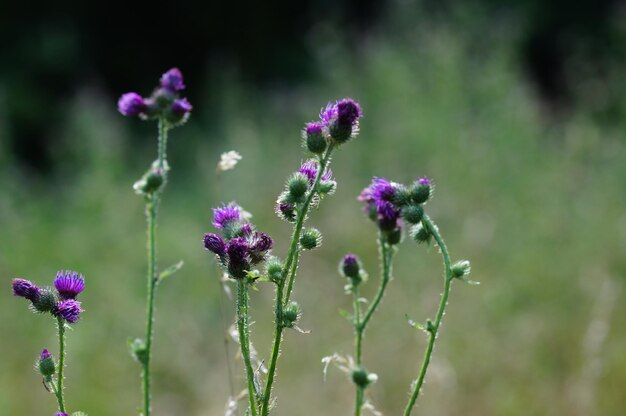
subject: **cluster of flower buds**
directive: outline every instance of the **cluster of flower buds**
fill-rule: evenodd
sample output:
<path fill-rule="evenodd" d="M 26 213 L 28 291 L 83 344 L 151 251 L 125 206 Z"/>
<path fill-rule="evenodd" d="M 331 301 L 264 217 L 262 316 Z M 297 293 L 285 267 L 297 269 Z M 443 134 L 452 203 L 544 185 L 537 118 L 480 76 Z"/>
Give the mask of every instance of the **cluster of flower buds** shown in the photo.
<path fill-rule="evenodd" d="M 150 97 L 145 98 L 135 92 L 131 92 L 123 94 L 118 101 L 118 109 L 121 114 L 127 116 L 137 116 L 144 120 L 153 119 L 162 119 L 171 127 L 183 124 L 188 118 L 193 107 L 186 98 L 180 98 L 180 92 L 186 88 L 183 82 L 183 77 L 179 69 L 172 68 L 161 76 L 159 87 L 155 89 Z"/>
<path fill-rule="evenodd" d="M 357 136 L 359 132 L 359 120 L 363 115 L 360 104 L 349 98 L 345 98 L 334 103 L 330 103 L 320 111 L 320 120 L 307 123 L 303 131 L 303 137 L 306 148 L 313 153 L 320 155 L 325 151 L 330 143 L 335 144 L 342 144 Z"/>
<path fill-rule="evenodd" d="M 279 217 L 289 222 L 295 222 L 300 205 L 305 202 L 308 193 L 314 191 L 313 188 L 319 169 L 319 162 L 313 159 L 309 159 L 303 163 L 297 172 L 290 176 L 285 185 L 285 190 L 279 195 L 275 209 L 276 212 Z M 317 194 L 311 204 L 316 205 L 319 201 L 318 195 L 323 196 L 331 194 L 336 190 L 337 184 L 330 169 L 326 169 L 322 174 L 316 189 Z M 318 245 L 311 247 L 314 248 Z"/>
<path fill-rule="evenodd" d="M 235 279 L 246 278 L 252 267 L 266 260 L 274 242 L 269 235 L 256 231 L 254 225 L 248 221 L 248 215 L 236 204 L 232 203 L 215 209 L 213 224 L 221 233 L 207 233 L 204 237 L 204 245 L 205 249 L 214 253 L 218 258 L 220 263 L 231 277 Z"/>
<path fill-rule="evenodd" d="M 59 317 L 71 324 L 76 323 L 79 319 L 82 310 L 81 303 L 75 299 L 85 289 L 85 281 L 83 276 L 76 272 L 68 271 L 59 271 L 54 280 L 54 285 L 56 292 L 49 288 L 40 288 L 28 280 L 18 278 L 13 280 L 12 285 L 14 295 L 20 297 L 27 299 L 31 302 L 32 308 L 35 312 L 46 313 L 51 313 L 54 317 Z"/>
<path fill-rule="evenodd" d="M 429 242 L 431 235 L 430 231 L 422 223 L 424 212 L 423 206 L 432 196 L 433 187 L 431 181 L 426 177 L 422 177 L 409 186 L 404 185 L 389 181 L 385 178 L 375 177 L 370 185 L 362 191 L 358 199 L 365 204 L 364 209 L 370 218 L 377 223 L 380 230 L 386 234 L 388 243 L 397 244 L 401 240 L 403 221 L 411 225 L 410 234 L 417 242 Z"/>
<path fill-rule="evenodd" d="M 346 287 L 346 292 L 350 292 L 359 285 L 363 282 L 367 280 L 367 273 L 363 268 L 360 260 L 356 255 L 349 253 L 344 256 L 340 262 L 339 267 L 339 271 L 342 276 L 349 280 L 349 284 Z"/>

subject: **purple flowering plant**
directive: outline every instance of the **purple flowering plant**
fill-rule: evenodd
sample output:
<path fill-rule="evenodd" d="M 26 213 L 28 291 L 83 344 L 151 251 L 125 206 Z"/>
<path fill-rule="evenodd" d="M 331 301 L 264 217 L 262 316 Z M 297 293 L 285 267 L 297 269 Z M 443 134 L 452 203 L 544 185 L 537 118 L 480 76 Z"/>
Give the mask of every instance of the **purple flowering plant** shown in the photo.
<path fill-rule="evenodd" d="M 66 332 L 70 325 L 77 323 L 83 310 L 80 302 L 76 298 L 85 288 L 85 279 L 80 273 L 69 271 L 58 271 L 53 282 L 54 289 L 46 287 L 42 288 L 28 280 L 20 278 L 12 279 L 12 290 L 14 295 L 28 300 L 32 311 L 39 314 L 49 314 L 55 319 L 56 323 L 59 346 L 59 357 L 57 363 L 48 349 L 43 349 L 36 360 L 35 367 L 43 378 L 42 382 L 45 389 L 56 397 L 59 411 L 58 415 L 65 415 L 66 408 L 64 390 L 66 359 Z M 71 416 L 78 416 L 84 413 L 75 411 Z"/>
<path fill-rule="evenodd" d="M 192 106 L 186 98 L 179 97 L 185 88 L 182 72 L 177 68 L 172 68 L 162 75 L 158 86 L 149 97 L 144 97 L 134 92 L 125 93 L 118 99 L 118 110 L 123 116 L 138 117 L 143 120 L 155 120 L 158 124 L 157 149 L 157 158 L 148 170 L 133 186 L 135 192 L 144 197 L 148 234 L 147 309 L 146 316 L 146 329 L 144 339 L 138 338 L 129 341 L 130 352 L 141 366 L 142 370 L 143 416 L 150 416 L 152 410 L 151 403 L 151 365 L 154 325 L 154 309 L 155 293 L 159 282 L 182 267 L 182 261 L 165 269 L 158 275 L 156 261 L 157 247 L 156 228 L 159 206 L 170 168 L 167 162 L 167 143 L 169 131 L 173 128 L 184 124 L 190 116 Z"/>

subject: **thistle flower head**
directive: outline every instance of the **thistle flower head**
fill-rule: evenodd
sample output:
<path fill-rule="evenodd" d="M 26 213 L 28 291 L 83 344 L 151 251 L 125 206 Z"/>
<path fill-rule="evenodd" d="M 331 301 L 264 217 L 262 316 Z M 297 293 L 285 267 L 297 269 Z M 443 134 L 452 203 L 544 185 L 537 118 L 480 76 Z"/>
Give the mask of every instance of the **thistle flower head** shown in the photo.
<path fill-rule="evenodd" d="M 181 98 L 174 100 L 169 109 L 167 116 L 168 121 L 173 124 L 177 124 L 185 122 L 189 116 L 191 111 L 193 108 L 187 98 Z"/>
<path fill-rule="evenodd" d="M 390 231 L 399 228 L 400 224 L 399 224 L 398 220 L 400 216 L 400 211 L 390 202 L 383 200 L 376 200 L 377 221 L 379 226 L 382 230 Z"/>
<path fill-rule="evenodd" d="M 358 278 L 360 271 L 360 263 L 358 257 L 351 253 L 347 253 L 342 259 L 340 265 L 340 269 L 343 275 L 350 278 Z"/>
<path fill-rule="evenodd" d="M 71 324 L 75 323 L 79 320 L 80 314 L 83 310 L 81 308 L 81 303 L 73 299 L 66 299 L 59 302 L 58 303 L 54 311 L 54 314 L 62 318 Z"/>
<path fill-rule="evenodd" d="M 360 104 L 354 100 L 350 98 L 345 98 L 336 103 L 337 118 L 337 122 L 339 125 L 354 126 L 363 115 L 363 113 Z"/>
<path fill-rule="evenodd" d="M 221 207 L 213 209 L 214 215 L 214 219 L 212 223 L 216 229 L 223 229 L 236 222 L 240 221 L 242 216 L 240 207 L 236 203 L 231 203 Z"/>
<path fill-rule="evenodd" d="M 273 241 L 271 237 L 265 233 L 261 233 L 255 232 L 250 238 L 248 243 L 250 248 L 249 251 L 250 257 L 252 264 L 257 264 L 266 259 L 268 251 L 273 247 Z"/>
<path fill-rule="evenodd" d="M 204 245 L 205 249 L 210 251 L 221 257 L 225 255 L 226 251 L 226 244 L 223 239 L 219 234 L 212 233 L 204 234 Z"/>
<path fill-rule="evenodd" d="M 40 354 L 40 360 L 43 360 L 51 358 L 52 356 L 48 350 L 44 348 Z"/>
<path fill-rule="evenodd" d="M 172 92 L 177 92 L 186 88 L 183 82 L 183 77 L 181 71 L 177 68 L 172 68 L 163 74 L 160 79 L 160 83 L 161 87 Z"/>
<path fill-rule="evenodd" d="M 359 120 L 363 115 L 360 104 L 351 98 L 345 98 L 332 104 L 330 103 L 320 111 L 320 118 L 326 129 L 330 137 L 338 144 L 345 143 L 350 139 L 356 137 L 359 131 Z"/>
<path fill-rule="evenodd" d="M 148 105 L 144 99 L 138 94 L 134 92 L 124 93 L 119 99 L 118 102 L 118 110 L 122 115 L 127 116 L 139 116 L 145 113 L 148 109 Z"/>
<path fill-rule="evenodd" d="M 302 164 L 298 171 L 307 177 L 311 185 L 314 183 L 318 173 L 319 167 L 318 162 L 313 159 L 309 159 Z M 328 182 L 333 181 L 333 175 L 331 169 L 326 169 L 320 178 L 320 182 Z"/>
<path fill-rule="evenodd" d="M 52 356 L 47 349 L 43 349 L 39 356 L 39 358 L 36 363 L 36 367 L 40 374 L 45 377 L 49 377 L 55 374 L 56 370 L 56 366 Z"/>
<path fill-rule="evenodd" d="M 32 302 L 37 302 L 41 294 L 41 290 L 36 285 L 29 281 L 24 279 L 17 278 L 12 281 L 12 289 L 15 296 L 26 298 Z"/>
<path fill-rule="evenodd" d="M 400 209 L 394 203 L 396 193 L 398 185 L 383 178 L 379 177 L 375 177 L 370 185 L 363 190 L 357 199 L 364 203 L 364 210 L 369 215 L 372 220 L 376 221 L 381 229 L 389 231 L 399 227 L 398 219 L 400 215 Z"/>
<path fill-rule="evenodd" d="M 278 216 L 288 222 L 293 222 L 296 220 L 296 216 L 295 205 L 290 203 L 278 201 L 275 207 L 275 211 Z"/>
<path fill-rule="evenodd" d="M 228 264 L 228 272 L 233 278 L 238 279 L 245 277 L 245 272 L 250 269 L 250 248 L 246 239 L 242 237 L 235 237 L 228 242 L 226 249 Z"/>
<path fill-rule="evenodd" d="M 424 177 L 418 179 L 417 184 L 418 182 L 418 185 L 426 186 L 430 186 L 431 185 L 431 181 L 428 177 L 424 176 Z"/>
<path fill-rule="evenodd" d="M 73 299 L 85 289 L 85 281 L 83 275 L 79 275 L 79 273 L 71 271 L 58 271 L 54 281 L 54 285 L 62 299 Z"/>

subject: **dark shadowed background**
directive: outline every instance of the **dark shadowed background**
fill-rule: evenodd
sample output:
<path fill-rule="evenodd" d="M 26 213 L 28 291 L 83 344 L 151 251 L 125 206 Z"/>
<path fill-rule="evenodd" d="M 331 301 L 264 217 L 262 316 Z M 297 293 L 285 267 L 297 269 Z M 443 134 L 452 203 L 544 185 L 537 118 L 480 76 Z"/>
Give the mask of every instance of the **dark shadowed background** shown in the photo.
<path fill-rule="evenodd" d="M 152 3 L 149 8 L 133 2 L 13 2 L 0 5 L 0 275 L 3 288 L 0 292 L 0 415 L 53 415 L 54 397 L 45 392 L 31 364 L 43 346 L 56 352 L 52 319 L 30 314 L 24 302 L 10 295 L 10 278 L 23 276 L 43 285 L 60 269 L 77 269 L 86 275 L 85 316 L 69 335 L 67 397 L 71 410 L 84 410 L 92 416 L 133 414 L 139 403 L 139 368 L 126 351 L 126 339 L 142 333 L 145 283 L 145 236 L 142 201 L 130 187 L 155 157 L 155 124 L 123 118 L 115 109 L 118 95 L 131 90 L 148 95 L 162 72 L 176 65 L 183 71 L 194 111 L 188 124 L 171 132 L 170 157 L 172 171 L 161 211 L 159 260 L 162 267 L 183 259 L 185 267 L 162 285 L 158 295 L 155 358 L 155 415 L 222 415 L 228 393 L 216 267 L 199 242 L 210 228 L 210 208 L 218 203 L 215 166 L 223 151 L 237 150 L 244 156 L 238 167 L 222 176 L 220 200 L 236 200 L 254 215 L 254 222 L 277 239 L 276 255 L 284 256 L 291 228 L 273 215 L 273 204 L 285 179 L 305 157 L 300 146 L 300 129 L 330 100 L 350 96 L 360 100 L 365 111 L 360 138 L 340 149 L 332 163 L 339 190 L 311 215 L 310 222 L 324 233 L 324 246 L 304 255 L 295 295 L 305 311 L 301 326 L 311 334 L 287 333 L 277 381 L 278 415 L 349 415 L 354 394 L 348 378 L 334 369 L 323 382 L 321 358 L 334 352 L 352 353 L 352 330 L 337 310 L 351 308 L 336 267 L 341 256 L 351 250 L 364 258 L 370 277 L 365 294 L 371 297 L 378 279 L 375 228 L 362 214 L 356 196 L 375 174 L 405 183 L 426 174 L 438 184 L 428 212 L 438 222 L 455 258 L 470 258 L 478 287 L 456 284 L 417 415 L 623 415 L 626 378 L 626 343 L 624 295 L 626 236 L 626 2 L 614 0 L 550 1 L 320 1 Z M 389 292 L 366 334 L 365 363 L 381 378 L 369 391 L 371 402 L 386 415 L 401 414 L 427 339 L 406 324 L 405 313 L 420 321 L 434 315 L 441 284 L 438 252 L 404 241 L 398 255 Z M 273 289 L 264 285 L 252 295 L 253 341 L 262 357 L 268 358 L 271 334 Z"/>

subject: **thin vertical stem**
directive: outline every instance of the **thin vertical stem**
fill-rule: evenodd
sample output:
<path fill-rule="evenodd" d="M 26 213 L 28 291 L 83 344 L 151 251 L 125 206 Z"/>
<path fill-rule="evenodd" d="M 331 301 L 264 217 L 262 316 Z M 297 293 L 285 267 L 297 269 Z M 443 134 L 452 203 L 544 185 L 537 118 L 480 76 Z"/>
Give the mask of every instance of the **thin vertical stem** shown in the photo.
<path fill-rule="evenodd" d="M 278 357 L 280 352 L 280 346 L 282 339 L 282 332 L 284 328 L 283 321 L 284 289 L 287 278 L 290 282 L 288 287 L 293 288 L 293 281 L 296 275 L 298 250 L 300 235 L 311 203 L 314 197 L 317 192 L 317 188 L 330 160 L 334 147 L 331 143 L 322 158 L 321 157 L 319 168 L 314 182 L 302 206 L 299 210 L 293 232 L 290 246 L 286 260 L 282 270 L 283 280 L 276 285 L 275 325 L 273 346 L 267 380 L 262 399 L 261 416 L 267 416 L 269 413 L 269 406 Z"/>
<path fill-rule="evenodd" d="M 61 317 L 57 317 L 58 336 L 59 342 L 59 355 L 58 378 L 56 389 L 55 393 L 57 398 L 59 410 L 60 412 L 65 413 L 64 388 L 64 380 L 65 358 L 66 353 L 65 350 L 65 343 L 66 339 L 65 330 L 65 323 Z"/>
<path fill-rule="evenodd" d="M 291 294 L 293 289 L 293 285 L 299 262 L 300 248 L 298 245 L 295 253 L 294 258 L 291 269 L 289 274 L 289 278 L 287 286 L 287 289 L 284 302 L 283 301 L 284 305 L 287 305 L 290 299 Z"/>
<path fill-rule="evenodd" d="M 362 339 L 361 318 L 361 309 L 359 301 L 359 286 L 356 284 L 353 288 L 353 322 L 355 330 L 355 356 L 357 368 L 360 368 L 361 364 Z M 362 410 L 363 404 L 364 390 L 362 386 L 355 384 L 356 389 L 355 408 L 355 416 L 360 416 Z"/>
<path fill-rule="evenodd" d="M 143 402 L 144 416 L 150 416 L 151 408 L 151 355 L 153 336 L 154 310 L 154 305 L 156 282 L 156 233 L 157 207 L 158 197 L 155 195 L 153 199 L 148 202 L 146 206 L 146 210 L 148 226 L 148 264 L 147 287 L 147 305 L 146 332 L 145 336 L 146 342 L 146 350 L 143 362 L 143 372 L 142 376 L 143 384 Z"/>
<path fill-rule="evenodd" d="M 451 267 L 451 261 L 447 247 L 438 229 L 429 217 L 425 215 L 422 221 L 423 224 L 433 236 L 440 249 L 442 255 L 444 266 L 444 288 L 434 322 L 426 328 L 429 335 L 428 344 L 424 356 L 420 371 L 413 390 L 404 412 L 404 416 L 410 415 L 418 397 L 425 379 L 426 373 L 431 360 L 437 335 L 442 322 L 450 291 L 453 278 Z"/>
<path fill-rule="evenodd" d="M 241 351 L 244 361 L 246 373 L 251 416 L 257 416 L 256 396 L 257 394 L 254 379 L 254 371 L 251 362 L 250 355 L 249 334 L 248 285 L 245 279 L 238 279 L 237 292 L 237 321 Z"/>

